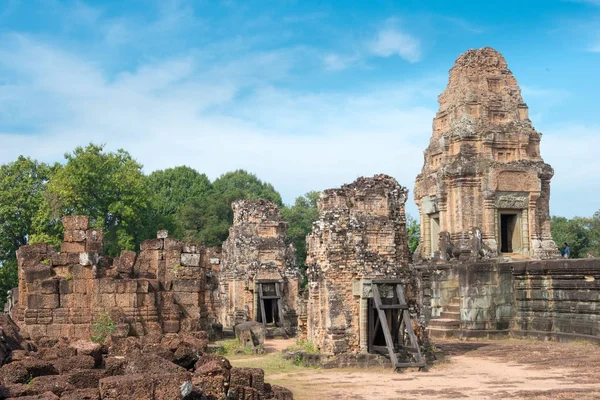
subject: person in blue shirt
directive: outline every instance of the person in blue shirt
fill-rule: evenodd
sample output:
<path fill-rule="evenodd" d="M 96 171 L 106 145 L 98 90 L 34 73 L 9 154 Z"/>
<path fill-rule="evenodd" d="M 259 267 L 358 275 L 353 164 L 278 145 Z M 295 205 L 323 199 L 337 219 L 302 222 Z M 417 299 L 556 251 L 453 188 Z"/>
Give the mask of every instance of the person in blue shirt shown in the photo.
<path fill-rule="evenodd" d="M 564 247 L 561 252 L 562 257 L 567 259 L 570 258 L 570 249 L 567 242 L 565 242 L 564 245 Z"/>

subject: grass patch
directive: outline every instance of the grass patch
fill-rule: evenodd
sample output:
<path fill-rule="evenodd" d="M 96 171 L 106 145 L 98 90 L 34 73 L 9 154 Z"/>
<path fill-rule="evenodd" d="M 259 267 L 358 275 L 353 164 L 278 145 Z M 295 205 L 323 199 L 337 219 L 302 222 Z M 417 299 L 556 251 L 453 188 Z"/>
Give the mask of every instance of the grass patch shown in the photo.
<path fill-rule="evenodd" d="M 255 353 L 253 347 L 249 346 L 244 346 L 240 343 L 238 339 L 231 339 L 227 340 L 216 342 L 223 347 L 223 350 L 218 350 L 215 354 L 227 356 L 236 355 L 254 355 Z"/>
<path fill-rule="evenodd" d="M 296 352 L 301 351 L 310 354 L 319 354 L 320 352 L 312 342 L 304 339 L 303 339 L 296 341 L 296 344 L 289 347 L 284 350 L 287 352 Z"/>
<path fill-rule="evenodd" d="M 254 357 L 240 356 L 234 356 L 228 358 L 232 365 L 239 367 L 243 367 L 260 368 L 264 370 L 266 375 L 294 372 L 305 370 L 315 370 L 316 368 L 298 365 L 292 360 L 288 360 L 284 359 L 281 353 L 270 353 L 272 354 L 256 355 Z"/>

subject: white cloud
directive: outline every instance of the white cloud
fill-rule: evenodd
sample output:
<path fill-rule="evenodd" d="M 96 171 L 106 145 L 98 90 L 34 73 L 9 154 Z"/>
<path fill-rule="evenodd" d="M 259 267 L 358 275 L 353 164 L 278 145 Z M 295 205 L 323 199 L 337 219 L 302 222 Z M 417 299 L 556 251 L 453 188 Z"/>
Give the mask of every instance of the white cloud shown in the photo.
<path fill-rule="evenodd" d="M 416 38 L 395 28 L 387 27 L 380 30 L 374 40 L 369 43 L 369 49 L 372 54 L 383 57 L 388 57 L 393 55 L 397 55 L 413 63 L 419 61 L 421 54 L 421 48 L 420 41 Z"/>
<path fill-rule="evenodd" d="M 595 151 L 589 151 L 600 147 L 600 125 L 585 125 L 570 124 L 561 126 L 556 126 L 546 131 L 541 142 L 541 153 L 547 163 L 551 164 L 556 172 L 552 181 L 552 214 L 563 215 L 569 217 L 577 215 L 584 216 L 589 216 L 600 209 L 597 199 L 600 188 L 600 168 Z"/>
<path fill-rule="evenodd" d="M 324 56 L 323 60 L 326 70 L 331 71 L 339 71 L 344 70 L 356 63 L 359 59 L 359 57 L 354 56 L 346 56 L 334 53 L 329 53 Z"/>
<path fill-rule="evenodd" d="M 11 115 L 23 123 L 35 122 L 32 134 L 25 134 L 15 128 L 0 133 L 0 163 L 9 162 L 22 153 L 44 161 L 58 161 L 66 151 L 90 142 L 105 143 L 109 149 L 125 148 L 145 166 L 145 172 L 186 164 L 214 178 L 227 171 L 242 168 L 255 172 L 260 178 L 274 184 L 288 202 L 307 191 L 339 186 L 360 176 L 387 173 L 397 178 L 400 183 L 412 189 L 414 178 L 422 166 L 422 152 L 428 143 L 434 110 L 419 106 L 423 98 L 437 95 L 437 82 L 393 83 L 361 92 L 327 93 L 299 90 L 285 90 L 276 86 L 271 69 L 282 69 L 280 79 L 286 76 L 286 69 L 297 55 L 286 50 L 250 55 L 219 65 L 206 65 L 200 55 L 191 53 L 158 62 L 149 62 L 132 71 L 118 73 L 111 79 L 102 67 L 61 49 L 20 36 L 9 45 L 0 45 L 0 63 L 9 74 L 19 74 L 10 96 L 0 96 L 0 111 L 11 105 Z M 414 207 L 409 200 L 409 211 Z"/>

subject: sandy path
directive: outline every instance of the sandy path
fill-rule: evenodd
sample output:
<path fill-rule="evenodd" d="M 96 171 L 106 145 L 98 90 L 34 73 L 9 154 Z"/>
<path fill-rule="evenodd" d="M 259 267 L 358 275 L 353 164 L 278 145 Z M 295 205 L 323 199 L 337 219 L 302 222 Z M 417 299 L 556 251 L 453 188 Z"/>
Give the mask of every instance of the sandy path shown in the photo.
<path fill-rule="evenodd" d="M 600 383 L 582 383 L 569 379 L 569 370 L 563 369 L 541 370 L 533 370 L 521 365 L 500 362 L 495 360 L 456 355 L 450 363 L 438 366 L 427 372 L 410 371 L 402 373 L 395 373 L 390 370 L 318 370 L 269 375 L 268 379 L 288 387 L 295 393 L 295 399 L 410 399 L 420 398 L 427 399 L 500 399 L 561 398 L 559 392 L 570 393 L 572 398 L 600 398 Z"/>
<path fill-rule="evenodd" d="M 553 344 L 525 341 L 501 341 L 497 342 L 455 342 L 439 343 L 448 355 L 448 361 L 434 366 L 429 372 L 420 372 L 414 369 L 397 374 L 389 369 L 319 369 L 299 368 L 295 370 L 279 371 L 275 368 L 267 370 L 266 381 L 287 387 L 294 392 L 294 398 L 298 400 L 317 399 L 321 400 L 332 399 L 483 399 L 574 399 L 581 400 L 600 399 L 600 347 L 585 345 Z M 268 343 L 275 349 L 288 347 L 289 341 Z"/>

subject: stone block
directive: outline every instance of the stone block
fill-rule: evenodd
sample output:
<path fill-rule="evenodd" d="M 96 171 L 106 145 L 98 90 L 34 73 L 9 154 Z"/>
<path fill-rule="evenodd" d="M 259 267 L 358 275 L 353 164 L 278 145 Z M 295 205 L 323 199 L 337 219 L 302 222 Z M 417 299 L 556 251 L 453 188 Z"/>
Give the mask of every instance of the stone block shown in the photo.
<path fill-rule="evenodd" d="M 200 254 L 195 254 L 185 253 L 185 252 L 181 254 L 181 264 L 184 266 L 195 267 L 199 267 L 200 265 Z"/>
<path fill-rule="evenodd" d="M 142 252 L 148 250 L 162 250 L 163 248 L 163 240 L 161 239 L 150 239 L 143 241 L 140 246 L 140 248 Z"/>
<path fill-rule="evenodd" d="M 73 265 L 69 267 L 69 272 L 72 278 L 72 279 L 77 280 L 86 279 L 94 279 L 93 267 L 89 266 L 77 265 Z"/>
<path fill-rule="evenodd" d="M 239 386 L 244 387 L 251 387 L 262 393 L 264 392 L 264 370 L 257 368 L 243 368 L 233 367 L 230 372 L 230 388 L 235 388 Z"/>
<path fill-rule="evenodd" d="M 85 243 L 78 243 L 65 242 L 61 243 L 61 253 L 78 253 L 85 252 L 86 250 Z"/>
<path fill-rule="evenodd" d="M 201 304 L 200 303 L 200 293 L 182 292 L 174 292 L 173 294 L 173 298 L 177 304 L 186 305 L 192 305 L 192 306 Z"/>
<path fill-rule="evenodd" d="M 160 239 L 166 239 L 168 236 L 168 231 L 166 230 L 159 230 L 157 233 L 157 238 Z"/>
<path fill-rule="evenodd" d="M 27 294 L 27 307 L 31 309 L 51 309 L 58 308 L 60 303 L 58 294 Z"/>
<path fill-rule="evenodd" d="M 64 266 L 68 264 L 68 260 L 67 255 L 66 253 L 56 253 L 51 256 L 51 262 L 52 266 Z"/>
<path fill-rule="evenodd" d="M 138 285 L 137 282 L 138 281 L 126 279 L 128 280 L 115 280 L 115 292 L 118 293 L 136 293 Z"/>
<path fill-rule="evenodd" d="M 59 280 L 57 279 L 49 279 L 42 281 L 40 284 L 40 290 L 42 294 L 54 294 L 58 293 L 58 286 Z"/>
<path fill-rule="evenodd" d="M 87 241 L 86 244 L 85 251 L 90 253 L 94 253 L 101 254 L 103 249 L 102 248 L 102 242 L 93 242 Z"/>
<path fill-rule="evenodd" d="M 183 292 L 198 293 L 203 292 L 202 281 L 200 280 L 172 280 L 172 292 Z"/>
<path fill-rule="evenodd" d="M 132 307 L 136 307 L 137 303 L 137 297 L 135 293 L 117 293 L 115 296 L 116 306 L 121 308 Z"/>
<path fill-rule="evenodd" d="M 243 346 L 248 346 L 254 348 L 262 348 L 264 345 L 265 337 L 266 333 L 263 324 L 255 321 L 250 321 L 235 325 L 234 329 L 236 337 Z"/>
<path fill-rule="evenodd" d="M 136 399 L 177 400 L 181 399 L 181 388 L 184 383 L 191 382 L 191 375 L 187 372 L 179 373 L 166 373 L 151 375 L 141 373 L 127 375 L 113 376 L 101 379 L 99 382 L 100 395 L 103 400 L 125 400 Z"/>
<path fill-rule="evenodd" d="M 98 254 L 94 253 L 90 253 L 86 251 L 86 252 L 79 253 L 79 264 L 85 266 L 89 266 L 97 264 L 98 260 Z"/>
<path fill-rule="evenodd" d="M 48 265 L 44 265 L 40 264 L 40 265 L 33 266 L 28 268 L 24 268 L 24 278 L 27 283 L 36 283 L 48 279 L 52 277 L 52 268 Z"/>
<path fill-rule="evenodd" d="M 67 242 L 82 242 L 86 241 L 86 231 L 84 230 L 65 230 L 64 233 L 64 241 Z"/>
<path fill-rule="evenodd" d="M 114 279 L 110 278 L 105 278 L 103 279 L 99 279 L 95 280 L 95 284 L 98 289 L 99 292 L 104 294 L 108 294 L 115 293 L 116 291 L 116 282 Z"/>
<path fill-rule="evenodd" d="M 65 231 L 70 230 L 87 230 L 89 227 L 89 217 L 85 216 L 63 216 L 62 221 Z"/>
<path fill-rule="evenodd" d="M 183 248 L 183 242 L 180 240 L 172 238 L 165 238 L 164 241 L 164 250 L 175 250 L 181 252 Z"/>
<path fill-rule="evenodd" d="M 101 243 L 103 242 L 103 230 L 101 229 L 90 229 L 86 231 L 86 237 L 88 242 L 92 242 Z"/>
<path fill-rule="evenodd" d="M 201 246 L 196 243 L 188 242 L 184 242 L 183 245 L 183 252 L 186 253 L 191 253 L 196 254 L 200 252 L 201 248 Z"/>

